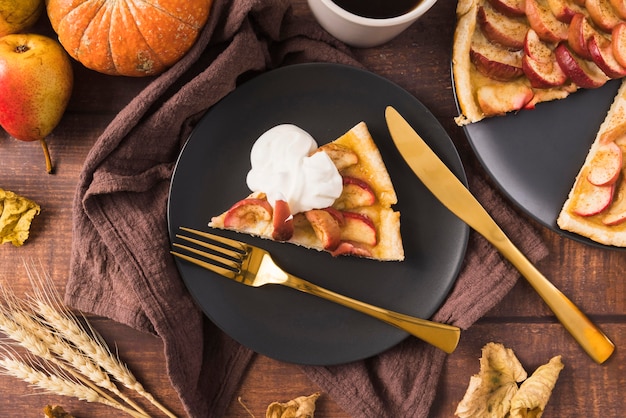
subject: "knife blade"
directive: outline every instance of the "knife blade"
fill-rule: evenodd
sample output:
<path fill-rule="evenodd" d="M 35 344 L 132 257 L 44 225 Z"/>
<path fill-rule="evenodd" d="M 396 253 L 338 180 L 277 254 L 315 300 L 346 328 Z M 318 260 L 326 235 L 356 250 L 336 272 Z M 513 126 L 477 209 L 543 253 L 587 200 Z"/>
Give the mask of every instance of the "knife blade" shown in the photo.
<path fill-rule="evenodd" d="M 387 106 L 385 113 L 388 128 L 394 143 L 402 156 L 411 169 L 436 198 L 454 214 L 483 236 L 506 258 L 515 266 L 548 305 L 558 319 L 593 360 L 600 364 L 607 360 L 613 352 L 615 347 L 611 340 L 569 299 L 548 280 L 523 254 L 508 237 L 479 202 L 403 117 L 393 107 Z"/>

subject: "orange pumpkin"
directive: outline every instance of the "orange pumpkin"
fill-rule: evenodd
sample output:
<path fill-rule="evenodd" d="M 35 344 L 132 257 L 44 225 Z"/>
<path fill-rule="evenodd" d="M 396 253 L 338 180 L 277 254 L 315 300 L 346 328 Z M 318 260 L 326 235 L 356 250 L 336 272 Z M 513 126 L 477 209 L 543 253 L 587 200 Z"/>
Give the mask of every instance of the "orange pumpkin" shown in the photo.
<path fill-rule="evenodd" d="M 159 74 L 179 60 L 193 45 L 209 16 L 212 0 L 47 0 L 47 9 L 51 24 L 58 36 L 60 42 L 71 56 L 87 67 L 106 74 L 132 76 L 147 76 Z"/>

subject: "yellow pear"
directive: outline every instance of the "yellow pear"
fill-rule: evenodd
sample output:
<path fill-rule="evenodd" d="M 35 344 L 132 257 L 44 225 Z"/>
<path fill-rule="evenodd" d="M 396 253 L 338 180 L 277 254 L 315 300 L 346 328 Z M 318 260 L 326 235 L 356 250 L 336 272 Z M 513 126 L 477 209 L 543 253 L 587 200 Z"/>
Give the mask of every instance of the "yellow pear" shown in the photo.
<path fill-rule="evenodd" d="M 11 34 L 0 38 L 0 126 L 14 138 L 24 141 L 40 141 L 44 148 L 47 169 L 50 173 L 52 169 L 45 139 L 61 120 L 71 96 L 73 85 L 73 69 L 68 55 L 57 41 L 45 36 L 36 34 Z"/>
<path fill-rule="evenodd" d="M 45 7 L 45 0 L 0 0 L 0 37 L 10 34 L 16 33 L 28 28 L 35 24 L 41 15 Z"/>

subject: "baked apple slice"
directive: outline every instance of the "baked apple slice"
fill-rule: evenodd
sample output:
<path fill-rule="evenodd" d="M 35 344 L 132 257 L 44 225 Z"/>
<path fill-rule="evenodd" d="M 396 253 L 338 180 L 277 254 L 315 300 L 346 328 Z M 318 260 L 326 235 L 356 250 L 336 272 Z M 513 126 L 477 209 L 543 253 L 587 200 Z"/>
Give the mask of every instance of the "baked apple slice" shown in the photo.
<path fill-rule="evenodd" d="M 617 79 L 626 76 L 626 67 L 622 66 L 616 59 L 613 52 L 613 48 L 611 40 L 599 34 L 594 36 L 589 40 L 588 49 L 594 63 L 610 78 Z"/>
<path fill-rule="evenodd" d="M 543 62 L 537 61 L 528 56 L 524 55 L 522 63 L 524 73 L 534 88 L 545 88 L 559 86 L 563 85 L 567 81 L 568 77 L 555 59 L 548 62 Z"/>
<path fill-rule="evenodd" d="M 596 215 L 608 208 L 612 201 L 616 184 L 612 184 L 605 186 L 597 186 L 589 182 L 586 178 L 582 178 L 577 187 L 577 198 L 573 206 L 573 212 L 580 216 L 586 217 Z"/>
<path fill-rule="evenodd" d="M 492 79 L 502 81 L 510 81 L 523 75 L 522 64 L 522 51 L 511 51 L 493 44 L 486 39 L 480 32 L 476 31 L 472 39 L 470 50 L 470 57 L 472 62 L 480 73 Z"/>
<path fill-rule="evenodd" d="M 257 198 L 250 197 L 241 200 L 235 203 L 226 213 L 224 219 L 224 225 L 228 228 L 235 228 L 246 231 L 258 233 L 259 231 L 264 230 L 272 221 L 273 209 L 267 200 L 263 198 Z"/>
<path fill-rule="evenodd" d="M 344 241 L 361 242 L 370 246 L 375 246 L 378 240 L 376 228 L 372 220 L 364 214 L 354 212 L 344 211 L 342 213 L 344 220 L 343 228 L 341 230 L 341 240 Z"/>
<path fill-rule="evenodd" d="M 277 241 L 287 241 L 293 236 L 294 230 L 294 226 L 293 217 L 288 204 L 285 200 L 276 200 L 273 210 L 273 219 L 272 221 L 273 225 L 272 238 Z"/>
<path fill-rule="evenodd" d="M 314 209 L 305 212 L 305 216 L 311 225 L 316 235 L 322 244 L 323 248 L 330 251 L 335 250 L 341 241 L 343 218 L 339 218 L 338 216 L 343 216 L 338 213 L 336 214 L 326 209 Z"/>
<path fill-rule="evenodd" d="M 569 48 L 565 42 L 561 42 L 555 49 L 555 53 L 557 61 L 564 72 L 568 75 L 569 79 L 581 88 L 598 88 L 605 84 L 609 79 L 606 75 L 595 63 L 583 59 L 578 56 Z"/>
<path fill-rule="evenodd" d="M 357 154 L 353 151 L 345 146 L 333 142 L 322 145 L 315 152 L 325 152 L 329 156 L 331 160 L 339 171 L 341 171 L 349 167 L 357 164 L 359 160 Z"/>
<path fill-rule="evenodd" d="M 489 0 L 489 2 L 495 9 L 504 14 L 508 16 L 514 17 L 518 17 L 525 16 L 524 0 Z"/>
<path fill-rule="evenodd" d="M 599 140 L 601 144 L 607 144 L 613 142 L 617 144 L 624 142 L 621 138 L 626 135 L 626 120 L 620 120 L 599 134 Z"/>
<path fill-rule="evenodd" d="M 499 12 L 490 6 L 488 2 L 478 8 L 477 19 L 486 38 L 494 42 L 513 50 L 517 50 L 522 48 L 524 43 L 524 39 L 529 28 L 529 26 L 525 18 L 521 17 L 509 17 Z"/>
<path fill-rule="evenodd" d="M 626 23 L 622 22 L 614 27 L 613 31 L 612 29 L 611 41 L 613 52 L 614 57 L 619 64 L 626 67 Z"/>
<path fill-rule="evenodd" d="M 611 4 L 616 14 L 623 19 L 626 19 L 626 0 L 610 0 L 610 4 Z"/>
<path fill-rule="evenodd" d="M 622 169 L 622 165 L 623 157 L 621 148 L 613 142 L 610 142 L 599 146 L 595 154 L 589 163 L 590 169 L 587 178 L 589 182 L 597 186 L 605 186 L 616 182 Z"/>
<path fill-rule="evenodd" d="M 353 255 L 361 257 L 371 257 L 372 255 L 370 251 L 366 248 L 358 244 L 358 243 L 346 241 L 342 241 L 336 249 L 331 252 L 332 256 L 347 255 Z"/>
<path fill-rule="evenodd" d="M 550 46 L 542 41 L 533 29 L 530 29 L 526 36 L 524 46 L 524 55 L 522 61 L 522 67 L 525 74 L 534 88 L 544 88 L 563 85 L 567 80 L 567 76 L 556 60 L 556 56 Z"/>
<path fill-rule="evenodd" d="M 539 38 L 538 34 L 533 29 L 529 29 L 525 37 L 524 42 L 524 54 L 529 57 L 536 61 L 541 62 L 550 62 L 553 58 L 553 48 L 548 44 Z"/>
<path fill-rule="evenodd" d="M 341 210 L 373 205 L 376 201 L 376 196 L 372 188 L 364 180 L 349 176 L 343 176 L 343 188 L 342 193 L 335 203 L 335 207 Z"/>
<path fill-rule="evenodd" d="M 552 12 L 546 0 L 525 0 L 525 12 L 531 28 L 535 30 L 541 39 L 547 42 L 557 43 L 558 42 L 567 39 L 568 33 L 568 24 L 558 20 Z"/>
<path fill-rule="evenodd" d="M 576 13 L 573 17 L 569 25 L 568 32 L 568 38 L 567 38 L 569 47 L 577 54 L 584 59 L 593 60 L 588 48 L 588 42 L 592 37 L 601 35 L 590 23 L 586 16 L 581 13 Z"/>
<path fill-rule="evenodd" d="M 548 0 L 548 5 L 556 19 L 562 22 L 566 23 L 570 23 L 573 17 L 577 13 L 583 13 L 583 8 L 578 5 L 571 0 Z"/>
<path fill-rule="evenodd" d="M 609 0 L 585 0 L 585 7 L 592 21 L 601 29 L 610 33 L 615 26 L 622 21 L 615 11 Z"/>
<path fill-rule="evenodd" d="M 534 96 L 534 92 L 532 88 L 525 84 L 519 83 L 507 84 L 504 83 L 496 85 L 487 85 L 482 87 L 477 90 L 477 100 L 483 112 L 487 115 L 492 116 L 504 114 L 508 112 L 523 109 L 531 102 Z"/>
<path fill-rule="evenodd" d="M 605 225 L 612 226 L 622 224 L 626 219 L 626 182 L 622 181 L 614 197 L 611 205 L 604 216 L 602 217 L 602 221 Z"/>

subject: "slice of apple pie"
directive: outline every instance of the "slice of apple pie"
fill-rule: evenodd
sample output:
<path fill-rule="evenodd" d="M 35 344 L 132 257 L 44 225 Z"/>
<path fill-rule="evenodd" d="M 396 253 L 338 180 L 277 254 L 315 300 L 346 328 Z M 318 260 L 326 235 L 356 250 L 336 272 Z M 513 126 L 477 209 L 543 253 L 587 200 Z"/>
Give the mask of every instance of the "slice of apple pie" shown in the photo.
<path fill-rule="evenodd" d="M 247 177 L 247 184 L 253 193 L 234 204 L 222 214 L 211 219 L 209 226 L 250 234 L 277 241 L 287 242 L 337 255 L 351 255 L 386 261 L 399 261 L 405 259 L 400 230 L 400 213 L 391 208 L 397 201 L 396 193 L 380 153 L 363 121 L 346 133 L 334 141 L 319 147 L 307 133 L 294 125 L 280 125 L 269 130 L 256 141 L 251 152 L 252 167 Z"/>
<path fill-rule="evenodd" d="M 626 82 L 623 82 L 597 134 L 557 220 L 559 227 L 586 237 L 603 244 L 622 247 L 626 245 L 626 182 L 624 178 L 623 154 L 626 150 Z"/>

